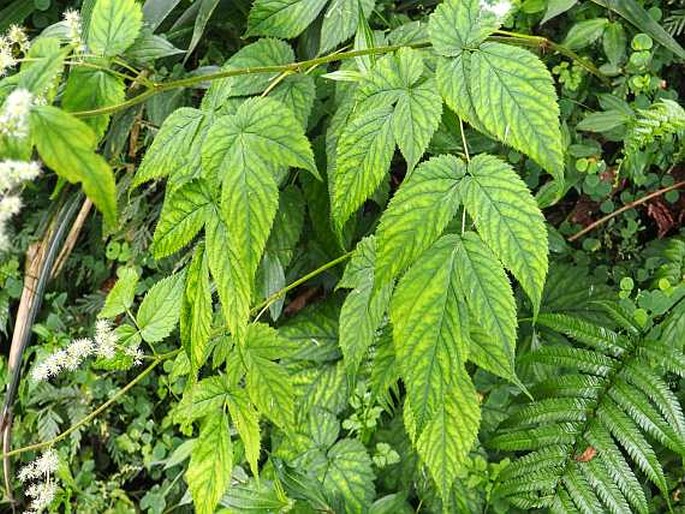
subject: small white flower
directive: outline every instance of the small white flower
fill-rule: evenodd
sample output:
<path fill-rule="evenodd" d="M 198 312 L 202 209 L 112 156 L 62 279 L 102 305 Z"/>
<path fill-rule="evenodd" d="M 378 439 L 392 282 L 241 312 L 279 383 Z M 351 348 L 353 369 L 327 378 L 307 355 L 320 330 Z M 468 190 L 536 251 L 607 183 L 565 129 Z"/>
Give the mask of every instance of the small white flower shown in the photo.
<path fill-rule="evenodd" d="M 118 342 L 118 336 L 113 330 L 111 322 L 106 319 L 99 319 L 96 323 L 96 328 L 94 340 L 95 344 L 95 351 L 98 356 L 106 359 L 110 359 L 114 357 L 116 352 L 116 346 Z"/>
<path fill-rule="evenodd" d="M 37 472 L 41 475 L 48 477 L 56 471 L 59 464 L 59 458 L 57 452 L 52 448 L 43 452 L 41 456 L 35 461 L 35 468 Z"/>
<path fill-rule="evenodd" d="M 499 19 L 503 19 L 510 11 L 512 7 L 511 1 L 505 0 L 500 0 L 496 2 L 492 2 L 488 0 L 481 0 L 480 5 L 481 10 L 492 14 Z"/>
<path fill-rule="evenodd" d="M 78 11 L 70 9 L 64 13 L 63 17 L 68 29 L 68 37 L 71 43 L 78 46 L 77 47 L 78 52 L 82 50 L 81 29 L 81 17 Z"/>
<path fill-rule="evenodd" d="M 4 193 L 11 189 L 20 185 L 21 183 L 34 180 L 41 172 L 40 164 L 34 161 L 20 161 L 7 159 L 0 162 L 0 193 Z"/>
<path fill-rule="evenodd" d="M 82 361 L 92 355 L 95 349 L 93 341 L 87 337 L 73 340 L 66 350 L 67 355 L 66 368 L 72 371 L 76 370 L 81 365 Z"/>
<path fill-rule="evenodd" d="M 32 462 L 22 467 L 18 474 L 18 479 L 23 483 L 31 480 L 37 478 L 38 474 L 37 475 L 35 463 L 36 462 Z"/>
<path fill-rule="evenodd" d="M 26 52 L 29 47 L 29 41 L 26 32 L 24 28 L 15 24 L 14 24 L 9 27 L 6 38 L 10 44 L 17 44 L 22 52 Z"/>
<path fill-rule="evenodd" d="M 48 366 L 46 362 L 44 361 L 34 367 L 31 374 L 32 378 L 35 382 L 45 381 L 50 378 L 50 371 Z"/>
<path fill-rule="evenodd" d="M 126 348 L 124 352 L 125 354 L 133 359 L 133 366 L 139 366 L 142 362 L 144 356 L 143 352 L 138 345 L 133 345 Z"/>
<path fill-rule="evenodd" d="M 33 103 L 33 96 L 28 90 L 21 88 L 13 90 L 7 98 L 0 114 L 0 134 L 20 139 L 25 138 L 28 134 L 28 117 L 30 109 Z"/>
<path fill-rule="evenodd" d="M 17 61 L 13 56 L 11 47 L 4 44 L 0 44 L 0 76 L 2 76 L 11 68 L 15 66 Z"/>
<path fill-rule="evenodd" d="M 14 195 L 0 197 L 0 224 L 4 223 L 10 218 L 18 213 L 21 209 L 21 200 L 18 196 Z"/>
<path fill-rule="evenodd" d="M 51 504 L 55 497 L 57 486 L 52 482 L 42 482 L 31 485 L 26 491 L 26 495 L 33 498 L 29 508 L 36 512 L 40 512 Z"/>

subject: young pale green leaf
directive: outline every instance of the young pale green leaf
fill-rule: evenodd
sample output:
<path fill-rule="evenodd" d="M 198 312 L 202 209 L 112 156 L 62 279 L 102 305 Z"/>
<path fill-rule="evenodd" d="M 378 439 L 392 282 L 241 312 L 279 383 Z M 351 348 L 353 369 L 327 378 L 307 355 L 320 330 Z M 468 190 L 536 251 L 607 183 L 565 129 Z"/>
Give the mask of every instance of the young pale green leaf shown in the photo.
<path fill-rule="evenodd" d="M 394 343 L 401 374 L 407 389 L 407 395 L 412 405 L 416 425 L 419 431 L 432 419 L 444 400 L 444 388 L 461 367 L 468 357 L 468 326 L 466 306 L 460 288 L 457 271 L 460 240 L 458 236 L 448 235 L 438 240 L 425 252 L 400 280 L 392 299 L 391 310 Z"/>
<path fill-rule="evenodd" d="M 495 14 L 483 8 L 483 3 L 478 0 L 447 0 L 438 6 L 429 18 L 428 29 L 431 43 L 438 54 L 445 56 L 457 56 L 465 50 L 474 49 L 484 42 L 487 37 L 499 28 L 500 24 Z"/>
<path fill-rule="evenodd" d="M 193 374 L 197 373 L 204 363 L 207 356 L 207 345 L 210 339 L 213 313 L 212 295 L 210 286 L 209 267 L 207 253 L 202 245 L 197 245 L 187 273 L 181 306 L 180 327 L 181 339 L 185 351 L 188 356 Z"/>
<path fill-rule="evenodd" d="M 93 53 L 111 57 L 122 53 L 133 44 L 140 32 L 142 25 L 142 8 L 135 0 L 97 0 L 90 19 L 87 37 L 88 48 Z"/>
<path fill-rule="evenodd" d="M 489 354 L 481 351 L 474 352 L 476 363 L 490 371 L 498 370 L 497 374 L 509 379 L 513 377 L 516 339 L 516 304 L 511 286 L 504 270 L 493 253 L 474 232 L 467 232 L 462 238 L 458 248 L 456 268 L 462 292 L 469 307 L 470 321 L 483 329 L 489 342 L 499 350 Z M 471 347 L 481 348 L 476 342 Z"/>
<path fill-rule="evenodd" d="M 125 100 L 124 83 L 120 78 L 103 70 L 84 67 L 77 67 L 70 72 L 62 100 L 62 107 L 69 112 L 85 111 L 118 104 Z M 102 138 L 107 128 L 110 118 L 109 114 L 85 118 L 84 120 L 96 133 L 98 140 Z"/>
<path fill-rule="evenodd" d="M 132 181 L 131 188 L 136 187 L 147 181 L 160 178 L 180 172 L 187 167 L 200 167 L 200 146 L 197 142 L 202 132 L 208 129 L 208 117 L 205 112 L 193 108 L 183 107 L 176 110 L 165 119 L 152 144 L 148 149 Z"/>
<path fill-rule="evenodd" d="M 457 185 L 465 175 L 466 167 L 462 160 L 450 155 L 445 155 L 432 158 L 421 164 L 407 177 L 391 200 L 388 207 L 382 215 L 377 233 L 377 281 L 381 284 L 390 280 L 404 270 L 439 237 L 455 213 L 460 201 Z"/>
<path fill-rule="evenodd" d="M 233 422 L 243 443 L 247 460 L 254 476 L 258 477 L 258 463 L 261 446 L 261 437 L 258 414 L 248 397 L 247 393 L 242 389 L 238 389 L 231 392 L 227 397 L 228 408 Z"/>
<path fill-rule="evenodd" d="M 287 39 L 296 37 L 314 21 L 326 4 L 327 0 L 256 0 L 250 10 L 247 22 L 248 26 L 246 36 L 254 36 L 258 35 L 271 36 Z"/>
<path fill-rule="evenodd" d="M 460 364 L 451 377 L 444 377 L 445 382 L 441 384 L 437 409 L 419 436 L 416 445 L 418 454 L 427 467 L 436 484 L 441 498 L 447 498 L 454 482 L 468 454 L 475 442 L 479 427 L 481 414 L 476 390 L 469 376 Z"/>
<path fill-rule="evenodd" d="M 196 179 L 182 185 L 177 189 L 170 192 L 165 200 L 153 238 L 152 251 L 155 258 L 160 259 L 176 252 L 186 245 L 197 235 L 214 207 L 208 186 L 204 180 Z"/>
<path fill-rule="evenodd" d="M 136 321 L 143 339 L 148 342 L 158 342 L 168 336 L 175 327 L 179 319 L 184 287 L 185 273 L 177 273 L 158 282 L 150 288 L 139 307 Z"/>
<path fill-rule="evenodd" d="M 185 478 L 188 484 L 197 514 L 213 514 L 220 499 L 229 487 L 233 465 L 233 453 L 227 415 L 220 411 L 207 418 L 200 431 L 200 435 L 194 445 Z"/>
<path fill-rule="evenodd" d="M 376 262 L 376 246 L 374 237 L 369 237 L 362 240 L 357 246 L 355 253 L 352 257 L 338 286 L 352 289 L 346 297 L 340 312 L 340 344 L 346 364 L 350 370 L 356 370 L 362 361 L 368 349 L 376 338 L 376 331 L 381 323 L 389 301 L 392 288 L 392 284 L 386 284 L 377 291 L 374 291 L 374 270 Z"/>
<path fill-rule="evenodd" d="M 330 179 L 332 202 L 332 216 L 339 231 L 341 231 L 346 221 L 376 190 L 387 173 L 394 150 L 394 145 L 392 129 L 393 109 L 388 106 L 366 111 L 343 127 L 337 147 L 336 166 Z"/>
<path fill-rule="evenodd" d="M 557 99 L 551 75 L 541 60 L 525 49 L 498 43 L 489 42 L 484 44 L 476 51 L 471 54 L 470 73 L 468 80 L 470 93 L 479 122 L 493 135 L 501 141 L 528 155 L 558 180 L 563 181 L 564 164 Z"/>
<path fill-rule="evenodd" d="M 118 269 L 118 280 L 107 295 L 104 306 L 100 312 L 99 317 L 104 318 L 110 318 L 118 315 L 124 312 L 132 306 L 139 277 L 138 272 L 133 268 L 126 267 Z"/>
<path fill-rule="evenodd" d="M 50 106 L 40 106 L 32 109 L 30 116 L 30 126 L 39 155 L 46 165 L 63 178 L 72 183 L 81 182 L 85 193 L 103 214 L 106 223 L 110 226 L 114 226 L 117 218 L 116 187 L 113 172 L 105 160 L 99 155 L 95 153 L 96 137 L 88 125 L 60 109 Z"/>
<path fill-rule="evenodd" d="M 460 183 L 460 191 L 464 205 L 474 221 L 480 236 L 520 283 L 532 302 L 535 310 L 539 309 L 542 294 L 548 268 L 548 243 L 544 218 L 526 185 L 511 167 L 503 161 L 491 155 L 481 154 L 473 158 L 468 167 L 469 176 Z"/>
<path fill-rule="evenodd" d="M 375 0 L 331 0 L 323 16 L 323 21 L 321 26 L 319 54 L 323 54 L 328 52 L 344 41 L 352 37 L 356 32 L 359 22 L 360 17 L 364 19 L 368 19 L 375 5 Z"/>
<path fill-rule="evenodd" d="M 442 104 L 435 81 L 432 77 L 426 77 L 422 57 L 418 51 L 408 48 L 402 48 L 395 54 L 382 57 L 360 84 L 357 96 L 360 105 L 355 109 L 361 113 L 374 108 L 395 104 L 392 120 L 392 128 L 394 139 L 406 160 L 411 171 L 424 153 L 432 136 L 439 124 L 442 112 Z"/>

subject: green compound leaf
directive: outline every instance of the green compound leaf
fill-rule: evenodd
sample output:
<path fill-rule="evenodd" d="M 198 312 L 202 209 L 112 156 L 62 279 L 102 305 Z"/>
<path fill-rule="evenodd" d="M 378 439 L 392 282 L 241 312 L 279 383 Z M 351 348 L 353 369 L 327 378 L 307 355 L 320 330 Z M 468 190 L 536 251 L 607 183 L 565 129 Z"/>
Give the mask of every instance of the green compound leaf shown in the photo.
<path fill-rule="evenodd" d="M 206 219 L 211 213 L 213 205 L 209 189 L 205 182 L 199 178 L 184 184 L 177 189 L 169 193 L 164 203 L 153 238 L 152 252 L 157 259 L 173 254 L 189 243 L 201 229 Z"/>
<path fill-rule="evenodd" d="M 185 351 L 190 361 L 192 375 L 195 376 L 204 363 L 207 356 L 207 346 L 211 336 L 211 328 L 213 313 L 213 306 L 210 282 L 208 257 L 203 245 L 197 245 L 187 273 L 181 307 L 180 326 L 181 339 Z"/>
<path fill-rule="evenodd" d="M 254 476 L 258 476 L 258 464 L 261 446 L 261 437 L 258 414 L 251 402 L 245 390 L 239 389 L 231 391 L 227 398 L 227 402 L 231 418 L 243 443 L 247 460 Z"/>
<path fill-rule="evenodd" d="M 179 173 L 183 173 L 185 169 L 193 166 L 200 167 L 200 145 L 196 144 L 202 131 L 207 129 L 207 116 L 204 112 L 193 108 L 183 107 L 176 110 L 165 119 L 152 144 L 148 149 L 132 181 L 131 188 L 135 188 L 147 181 Z"/>
<path fill-rule="evenodd" d="M 197 514 L 212 514 L 223 495 L 229 487 L 233 465 L 233 453 L 231 440 L 229 432 L 228 417 L 220 409 L 207 418 L 201 429 L 200 434 L 192 450 L 190 461 L 185 477 L 189 487 Z"/>
<path fill-rule="evenodd" d="M 377 270 L 377 281 L 382 285 L 403 271 L 425 250 L 439 237 L 455 213 L 460 201 L 457 185 L 465 175 L 466 166 L 459 158 L 449 155 L 432 158 L 421 164 L 405 180 L 392 199 L 382 216 L 377 233 L 378 245 Z"/>
<path fill-rule="evenodd" d="M 227 256 L 234 290 L 220 291 L 226 319 L 233 334 L 240 339 L 244 333 L 249 311 L 249 305 L 254 292 L 254 280 L 274 219 L 278 205 L 278 188 L 275 175 L 277 167 L 294 166 L 309 170 L 316 175 L 312 151 L 301 126 L 290 111 L 277 101 L 265 98 L 249 99 L 239 107 L 235 114 L 221 117 L 210 129 L 202 149 L 202 159 L 204 171 L 211 181 L 223 181 L 220 218 L 230 229 L 225 233 L 227 246 L 222 250 Z M 236 295 L 242 298 L 242 302 L 231 301 L 227 306 L 223 299 Z"/>
<path fill-rule="evenodd" d="M 70 114 L 51 106 L 41 106 L 32 108 L 30 116 L 30 126 L 39 155 L 46 165 L 63 178 L 72 183 L 81 182 L 85 193 L 102 213 L 108 226 L 114 226 L 117 218 L 116 186 L 113 172 L 105 160 L 99 155 L 95 153 L 96 137 L 90 127 Z"/>
<path fill-rule="evenodd" d="M 395 54 L 382 57 L 360 85 L 357 97 L 360 104 L 357 108 L 358 113 L 376 107 L 395 105 L 392 120 L 392 128 L 394 139 L 406 160 L 411 171 L 425 151 L 432 136 L 439 124 L 442 112 L 442 104 L 434 78 L 424 76 L 425 70 L 420 53 L 414 49 L 402 48 Z"/>
<path fill-rule="evenodd" d="M 328 52 L 344 41 L 352 37 L 356 33 L 360 18 L 368 19 L 373 10 L 375 4 L 375 0 L 331 0 L 323 16 L 323 21 L 321 27 L 321 32 L 319 53 L 323 54 Z"/>
<path fill-rule="evenodd" d="M 458 473 L 462 467 L 468 454 L 475 442 L 479 428 L 481 415 L 477 393 L 470 378 L 464 369 L 460 367 L 450 377 L 444 377 L 437 390 L 439 403 L 435 412 L 418 438 L 416 445 L 418 454 L 427 467 L 436 484 L 441 498 L 446 499 L 449 495 Z"/>
<path fill-rule="evenodd" d="M 102 318 L 111 318 L 124 312 L 132 306 L 139 277 L 138 272 L 133 268 L 126 267 L 118 269 L 118 280 L 108 294 L 103 307 L 99 315 Z"/>
<path fill-rule="evenodd" d="M 534 55 L 527 50 L 498 43 L 485 43 L 471 57 L 470 91 L 479 120 L 487 130 L 501 141 L 528 155 L 558 180 L 563 180 L 564 164 L 557 99 L 551 75 L 543 63 Z"/>
<path fill-rule="evenodd" d="M 400 280 L 392 299 L 391 310 L 394 343 L 401 374 L 407 389 L 407 396 L 411 402 L 415 425 L 420 432 L 442 407 L 445 394 L 443 390 L 468 357 L 468 326 L 466 306 L 461 292 L 457 273 L 459 236 L 447 235 L 440 239 L 428 249 Z"/>
<path fill-rule="evenodd" d="M 374 270 L 376 262 L 376 246 L 374 237 L 369 237 L 362 240 L 357 246 L 355 253 L 348 264 L 338 286 L 352 289 L 346 297 L 340 312 L 340 339 L 339 343 L 348 369 L 356 370 L 363 359 L 368 349 L 376 338 L 376 331 L 381 323 L 390 298 L 391 284 L 387 284 L 378 291 L 374 293 Z"/>
<path fill-rule="evenodd" d="M 287 39 L 296 37 L 314 21 L 326 4 L 327 0 L 255 0 L 248 17 L 248 27 L 246 36 L 264 35 Z"/>
<path fill-rule="evenodd" d="M 511 285 L 502 266 L 492 252 L 474 232 L 467 232 L 462 238 L 457 255 L 457 271 L 462 292 L 469 307 L 470 322 L 482 328 L 483 337 L 478 337 L 480 333 L 476 334 L 476 342 L 471 343 L 470 359 L 483 368 L 510 380 L 514 375 L 514 365 L 517 321 L 516 316 L 516 305 Z M 487 349 L 483 348 L 482 344 L 487 344 Z"/>
<path fill-rule="evenodd" d="M 474 49 L 484 42 L 489 35 L 499 28 L 500 24 L 496 16 L 492 13 L 482 8 L 482 3 L 478 0 L 447 0 L 439 5 L 429 17 L 428 29 L 431 43 L 438 54 L 445 56 L 458 56 L 464 49 Z"/>
<path fill-rule="evenodd" d="M 87 37 L 88 48 L 92 53 L 111 57 L 122 53 L 133 44 L 140 32 L 142 25 L 142 7 L 134 0 L 97 0 L 90 19 Z"/>
<path fill-rule="evenodd" d="M 539 308 L 548 267 L 548 242 L 544 218 L 528 188 L 511 166 L 498 158 L 484 153 L 473 158 L 468 167 L 468 176 L 461 182 L 460 189 L 462 200 L 469 214 L 473 218 L 479 234 L 483 240 L 519 282 L 530 299 L 536 312 Z"/>
<path fill-rule="evenodd" d="M 136 319 L 140 332 L 141 337 L 147 342 L 157 342 L 162 340 L 172 332 L 179 320 L 184 287 L 185 273 L 177 273 L 158 282 L 152 286 L 144 298 L 139 308 Z"/>
<path fill-rule="evenodd" d="M 125 87 L 123 81 L 118 77 L 106 71 L 84 67 L 77 67 L 70 72 L 62 100 L 62 107 L 68 112 L 85 111 L 118 104 L 125 100 Z M 96 133 L 98 140 L 104 135 L 111 115 L 100 115 L 83 119 Z"/>
<path fill-rule="evenodd" d="M 388 106 L 367 111 L 347 124 L 342 131 L 338 144 L 336 161 L 337 165 L 331 177 L 333 217 L 339 232 L 352 214 L 374 193 L 387 173 L 394 150 L 394 145 L 392 127 L 393 109 Z"/>

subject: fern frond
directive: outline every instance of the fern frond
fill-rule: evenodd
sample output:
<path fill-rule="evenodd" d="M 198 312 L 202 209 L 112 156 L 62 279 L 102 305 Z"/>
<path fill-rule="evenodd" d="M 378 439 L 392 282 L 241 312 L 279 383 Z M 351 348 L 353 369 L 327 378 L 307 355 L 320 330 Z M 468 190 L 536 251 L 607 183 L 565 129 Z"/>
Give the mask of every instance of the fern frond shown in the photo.
<path fill-rule="evenodd" d="M 667 497 L 669 489 L 653 443 L 685 457 L 685 419 L 679 402 L 662 377 L 685 365 L 685 355 L 645 336 L 627 319 L 619 308 L 608 304 L 606 310 L 622 329 L 620 333 L 566 314 L 540 313 L 537 324 L 566 336 L 574 344 L 549 344 L 524 356 L 522 361 L 556 367 L 555 375 L 531 386 L 530 391 L 538 399 L 524 405 L 500 426 L 499 432 L 489 443 L 494 447 L 503 451 L 529 452 L 515 460 L 500 476 L 496 491 L 521 508 L 549 508 L 552 512 L 597 513 L 647 512 L 647 501 L 638 473 L 645 477 Z"/>

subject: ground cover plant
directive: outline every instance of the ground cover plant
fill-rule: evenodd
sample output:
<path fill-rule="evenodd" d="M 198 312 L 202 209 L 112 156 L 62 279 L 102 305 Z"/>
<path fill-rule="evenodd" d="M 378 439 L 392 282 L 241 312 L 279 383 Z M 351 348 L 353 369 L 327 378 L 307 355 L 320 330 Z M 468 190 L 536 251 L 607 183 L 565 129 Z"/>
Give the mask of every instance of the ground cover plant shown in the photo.
<path fill-rule="evenodd" d="M 444 0 L 440 2 L 405 0 L 82 0 L 12 0 L 0 10 L 0 334 L 5 385 L 0 424 L 3 443 L 3 509 L 26 512 L 277 513 L 683 512 L 685 297 L 684 167 L 683 6 L 666 0 Z"/>

